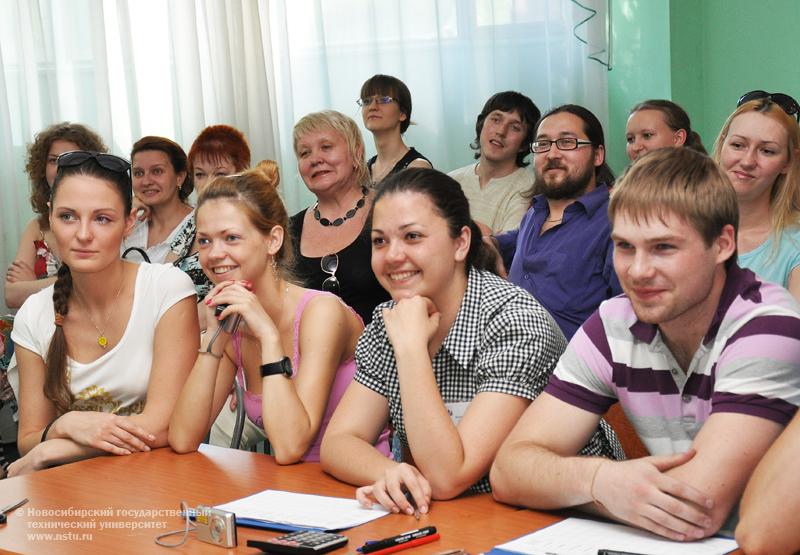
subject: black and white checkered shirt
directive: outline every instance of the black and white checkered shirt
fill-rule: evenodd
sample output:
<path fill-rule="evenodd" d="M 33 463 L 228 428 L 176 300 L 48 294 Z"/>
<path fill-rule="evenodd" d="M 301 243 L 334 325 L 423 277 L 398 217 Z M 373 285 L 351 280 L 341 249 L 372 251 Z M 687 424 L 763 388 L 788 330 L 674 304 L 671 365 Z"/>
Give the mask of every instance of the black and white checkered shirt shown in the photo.
<path fill-rule="evenodd" d="M 468 402 L 481 392 L 497 392 L 533 400 L 544 388 L 560 356 L 566 347 L 566 340 L 550 315 L 529 293 L 489 272 L 472 268 L 469 274 L 466 292 L 456 319 L 441 347 L 432 360 L 433 372 L 444 403 Z M 385 397 L 388 401 L 390 419 L 402 444 L 407 448 L 408 444 L 404 423 L 396 361 L 385 327 L 381 309 L 395 304 L 391 301 L 380 305 L 373 312 L 373 320 L 360 337 L 355 353 L 357 366 L 355 380 Z M 622 450 L 609 427 L 597 431 L 581 454 L 621 458 Z M 490 492 L 488 476 L 484 476 L 469 489 L 474 492 Z"/>

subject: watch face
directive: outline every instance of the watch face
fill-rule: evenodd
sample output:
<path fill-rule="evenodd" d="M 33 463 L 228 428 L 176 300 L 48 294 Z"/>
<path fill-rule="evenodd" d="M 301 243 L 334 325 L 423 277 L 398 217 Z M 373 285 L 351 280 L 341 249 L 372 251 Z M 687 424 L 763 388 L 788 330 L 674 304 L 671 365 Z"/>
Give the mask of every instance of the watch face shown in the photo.
<path fill-rule="evenodd" d="M 286 377 L 290 378 L 292 377 L 293 371 L 290 359 L 288 357 L 284 357 L 280 362 L 282 372 Z"/>

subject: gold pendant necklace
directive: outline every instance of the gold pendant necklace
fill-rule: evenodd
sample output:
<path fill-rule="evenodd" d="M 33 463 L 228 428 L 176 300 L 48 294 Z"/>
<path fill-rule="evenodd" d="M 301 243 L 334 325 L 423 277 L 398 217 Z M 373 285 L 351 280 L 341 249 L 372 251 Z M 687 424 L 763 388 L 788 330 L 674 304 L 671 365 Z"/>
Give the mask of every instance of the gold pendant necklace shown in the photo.
<path fill-rule="evenodd" d="M 108 344 L 108 340 L 101 328 L 97 326 L 87 305 L 81 298 L 90 320 L 90 321 L 99 334 L 97 342 L 100 347 L 105 350 Z M 103 328 L 107 328 L 110 318 L 113 313 L 114 308 L 119 297 L 125 281 L 124 268 L 123 270 L 123 274 L 119 289 L 116 294 L 110 310 L 105 320 Z"/>

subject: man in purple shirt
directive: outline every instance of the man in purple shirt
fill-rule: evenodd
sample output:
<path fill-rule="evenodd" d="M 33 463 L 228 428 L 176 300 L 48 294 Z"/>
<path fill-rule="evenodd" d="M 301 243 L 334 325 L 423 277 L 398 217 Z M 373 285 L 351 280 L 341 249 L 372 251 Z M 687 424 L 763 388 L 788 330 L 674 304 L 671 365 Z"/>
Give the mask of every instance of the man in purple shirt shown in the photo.
<path fill-rule="evenodd" d="M 588 109 L 575 105 L 563 105 L 549 111 L 539 122 L 531 149 L 534 154 L 535 180 L 533 191 L 540 192 L 532 200 L 532 206 L 523 218 L 518 229 L 495 237 L 507 268 L 510 263 L 509 280 L 530 292 L 553 316 L 568 340 L 603 300 L 620 293 L 621 289 L 613 268 L 612 256 L 613 250 L 607 213 L 609 187 L 614 175 L 605 163 L 604 136 L 601 124 Z"/>
<path fill-rule="evenodd" d="M 695 540 L 723 530 L 732 533 L 737 514 L 736 504 L 754 467 L 795 413 L 800 402 L 800 307 L 784 287 L 760 280 L 750 271 L 736 266 L 736 232 L 739 216 L 736 194 L 727 176 L 710 158 L 690 149 L 665 147 L 639 158 L 616 186 L 609 208 L 615 245 L 614 265 L 626 295 L 606 300 L 573 337 L 543 392 L 527 409 L 497 455 L 490 479 L 497 500 L 542 509 L 576 507 L 681 541 Z M 609 461 L 576 455 L 607 409 L 618 401 L 652 456 L 626 461 Z"/>

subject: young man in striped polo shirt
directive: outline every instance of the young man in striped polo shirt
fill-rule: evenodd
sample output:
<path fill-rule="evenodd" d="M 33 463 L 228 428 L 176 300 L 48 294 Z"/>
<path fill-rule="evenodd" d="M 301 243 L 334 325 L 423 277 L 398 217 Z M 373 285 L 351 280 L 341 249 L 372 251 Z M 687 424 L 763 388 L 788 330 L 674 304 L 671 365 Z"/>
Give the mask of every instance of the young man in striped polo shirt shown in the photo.
<path fill-rule="evenodd" d="M 526 411 L 497 456 L 490 478 L 497 500 L 542 509 L 577 507 L 678 540 L 692 540 L 734 529 L 737 502 L 755 465 L 796 411 L 800 398 L 800 308 L 785 289 L 762 281 L 736 265 L 737 200 L 728 179 L 709 158 L 688 149 L 662 149 L 637 160 L 618 184 L 609 205 L 616 272 L 626 294 L 604 302 L 573 337 L 546 389 Z M 608 408 L 618 400 L 652 457 L 620 462 L 575 456 Z"/>

